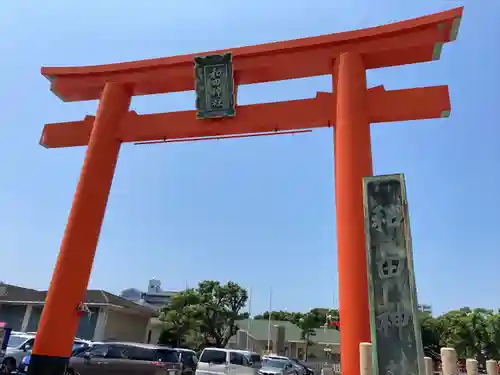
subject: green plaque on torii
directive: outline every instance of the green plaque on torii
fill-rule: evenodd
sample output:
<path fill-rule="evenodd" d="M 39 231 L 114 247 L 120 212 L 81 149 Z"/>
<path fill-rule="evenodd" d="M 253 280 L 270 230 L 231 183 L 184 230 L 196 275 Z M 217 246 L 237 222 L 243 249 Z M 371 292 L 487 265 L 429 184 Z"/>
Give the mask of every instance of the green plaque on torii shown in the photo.
<path fill-rule="evenodd" d="M 225 54 L 196 57 L 194 60 L 195 68 L 195 87 L 196 97 L 197 119 L 203 119 L 227 117 L 235 116 L 235 100 L 232 55 L 230 52 Z"/>

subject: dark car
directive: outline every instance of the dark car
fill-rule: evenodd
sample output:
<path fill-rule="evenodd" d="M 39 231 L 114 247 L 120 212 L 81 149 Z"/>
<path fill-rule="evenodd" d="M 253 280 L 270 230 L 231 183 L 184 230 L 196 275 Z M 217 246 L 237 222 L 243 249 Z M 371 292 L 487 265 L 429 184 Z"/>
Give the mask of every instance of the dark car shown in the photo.
<path fill-rule="evenodd" d="M 174 350 L 178 353 L 179 361 L 182 365 L 182 375 L 194 375 L 195 373 L 198 360 L 196 353 L 192 350 L 181 348 L 175 348 Z"/>
<path fill-rule="evenodd" d="M 306 375 L 314 375 L 315 373 L 314 369 L 313 369 L 309 367 L 304 363 L 297 359 L 292 358 L 290 359 L 294 364 L 294 365 L 298 366 L 304 369 Z"/>
<path fill-rule="evenodd" d="M 181 367 L 177 352 L 171 348 L 156 345 L 122 342 L 108 342 L 104 343 L 97 343 L 87 349 L 70 358 L 68 370 L 69 374 L 90 375 L 101 375 L 114 374 L 126 375 L 130 374 L 153 375 L 181 375 Z"/>
<path fill-rule="evenodd" d="M 84 351 L 88 348 L 90 347 L 90 342 L 78 339 L 76 339 L 72 347 L 72 356 Z M 31 350 L 29 350 L 29 354 L 24 357 L 18 367 L 18 371 L 20 374 L 24 374 L 28 372 L 28 368 L 30 363 L 31 357 Z"/>

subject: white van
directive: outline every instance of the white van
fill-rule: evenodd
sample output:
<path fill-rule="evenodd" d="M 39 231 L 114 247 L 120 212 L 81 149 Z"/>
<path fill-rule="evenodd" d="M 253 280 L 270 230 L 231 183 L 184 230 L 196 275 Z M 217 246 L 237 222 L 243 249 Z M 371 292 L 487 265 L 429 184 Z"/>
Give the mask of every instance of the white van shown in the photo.
<path fill-rule="evenodd" d="M 202 352 L 198 362 L 195 375 L 256 375 L 261 367 L 261 356 L 257 353 L 243 350 L 239 350 L 218 348 L 205 348 Z"/>
<path fill-rule="evenodd" d="M 11 371 L 16 370 L 19 365 L 24 357 L 29 354 L 34 344 L 35 335 L 28 333 L 12 331 L 9 339 L 7 348 L 2 363 Z"/>

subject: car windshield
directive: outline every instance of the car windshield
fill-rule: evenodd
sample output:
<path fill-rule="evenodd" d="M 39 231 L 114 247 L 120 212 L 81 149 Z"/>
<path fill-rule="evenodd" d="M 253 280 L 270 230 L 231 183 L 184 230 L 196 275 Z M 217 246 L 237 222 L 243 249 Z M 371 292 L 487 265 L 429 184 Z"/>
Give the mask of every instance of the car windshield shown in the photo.
<path fill-rule="evenodd" d="M 263 365 L 265 366 L 277 368 L 282 369 L 286 367 L 287 361 L 275 359 L 266 359 L 263 361 Z"/>
<path fill-rule="evenodd" d="M 8 346 L 12 348 L 21 346 L 24 343 L 29 339 L 25 336 L 21 336 L 11 335 L 9 339 Z"/>

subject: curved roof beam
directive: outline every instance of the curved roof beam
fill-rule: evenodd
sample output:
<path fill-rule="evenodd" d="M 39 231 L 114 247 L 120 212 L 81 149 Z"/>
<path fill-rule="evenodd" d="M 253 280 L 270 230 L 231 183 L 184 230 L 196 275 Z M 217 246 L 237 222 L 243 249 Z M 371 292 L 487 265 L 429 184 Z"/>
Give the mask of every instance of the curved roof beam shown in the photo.
<path fill-rule="evenodd" d="M 95 66 L 77 67 L 42 67 L 41 72 L 51 83 L 51 89 L 62 101 L 82 101 L 99 99 L 105 83 L 109 81 L 120 82 L 134 85 L 133 95 L 143 95 L 194 90 L 194 74 L 193 59 L 197 56 L 232 52 L 236 84 L 249 84 L 331 74 L 333 61 L 343 52 L 354 51 L 362 54 L 366 68 L 371 69 L 430 61 L 439 59 L 442 47 L 446 43 L 456 39 L 463 11 L 461 7 L 439 13 L 386 25 L 352 31 L 307 38 L 215 51 L 162 58 Z"/>

